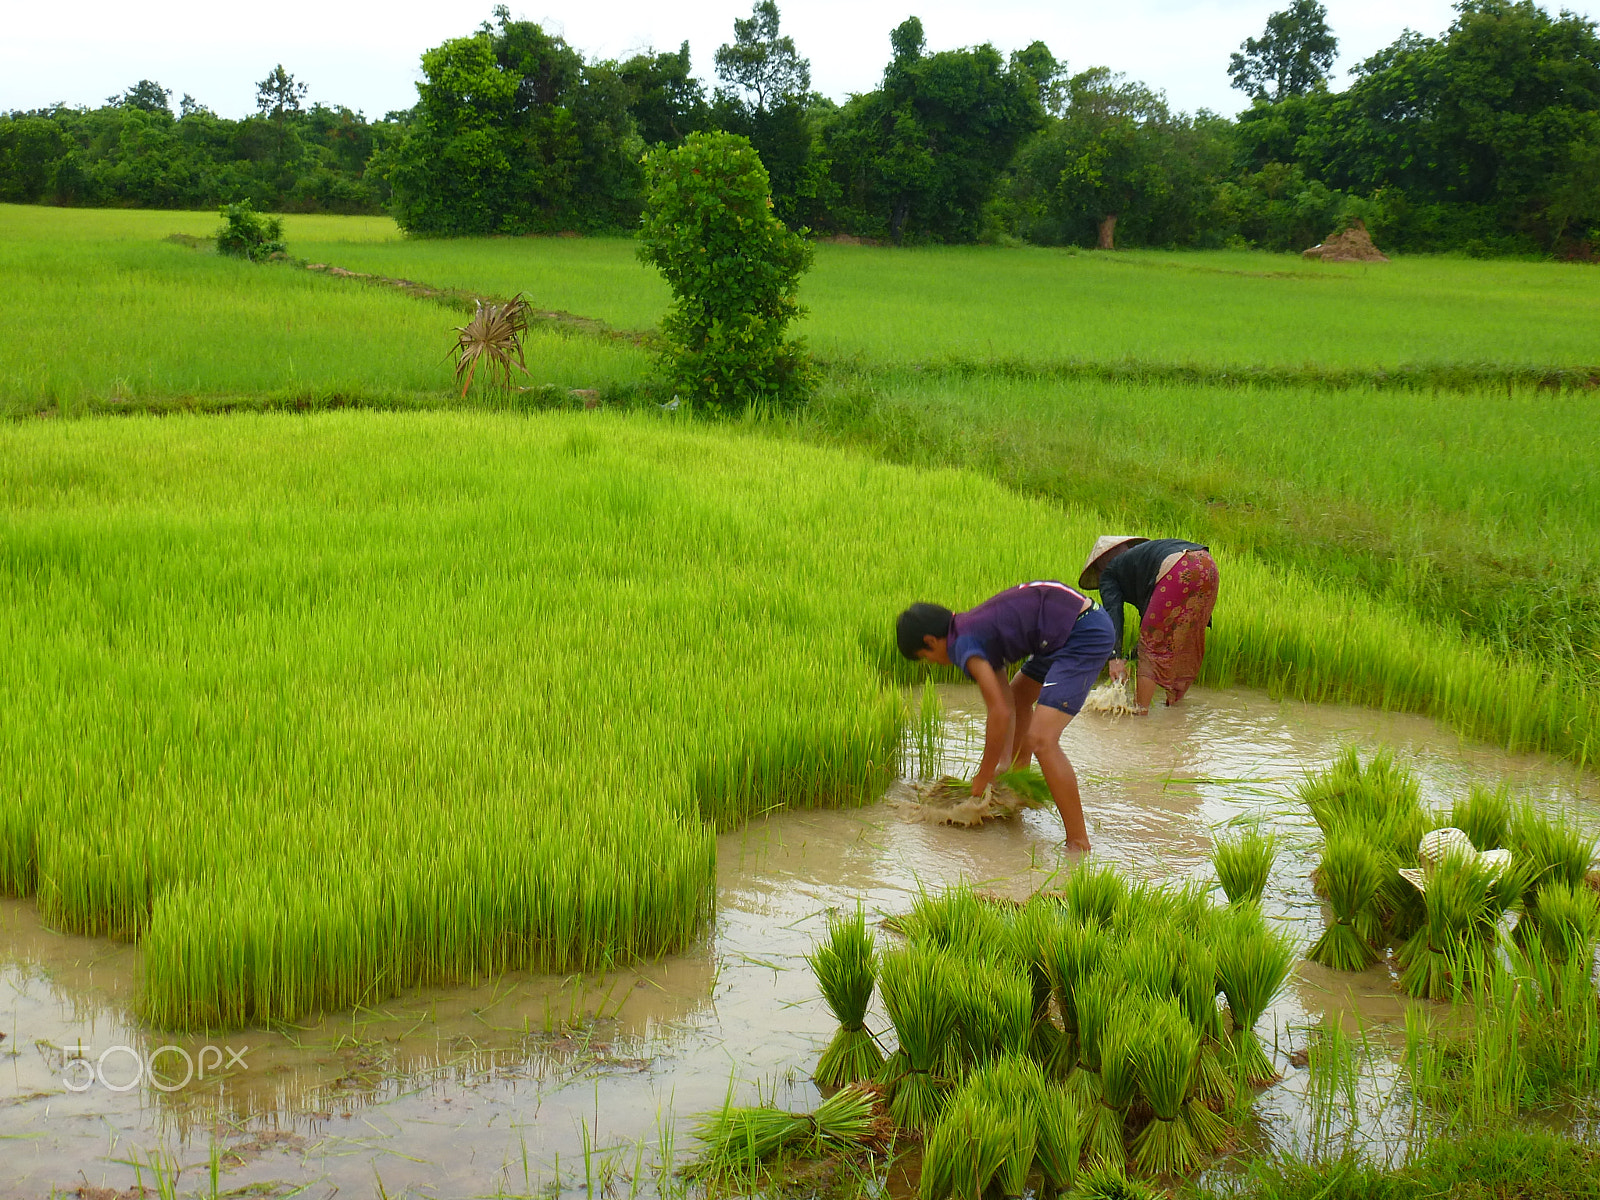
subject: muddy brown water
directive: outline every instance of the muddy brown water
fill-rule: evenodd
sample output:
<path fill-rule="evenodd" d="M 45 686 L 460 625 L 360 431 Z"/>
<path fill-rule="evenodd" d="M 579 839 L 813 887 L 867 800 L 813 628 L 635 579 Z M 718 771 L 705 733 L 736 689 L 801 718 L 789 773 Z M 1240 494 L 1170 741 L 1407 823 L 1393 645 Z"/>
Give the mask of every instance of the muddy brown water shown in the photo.
<path fill-rule="evenodd" d="M 718 915 L 701 944 L 660 962 L 599 977 L 514 975 L 470 987 L 428 990 L 290 1030 L 172 1039 L 142 1030 L 129 1014 L 140 969 L 138 948 L 50 932 L 28 901 L 0 900 L 0 1196 L 39 1196 L 88 1184 L 124 1188 L 178 1168 L 178 1192 L 209 1192 L 209 1160 L 216 1154 L 223 1192 L 255 1185 L 257 1193 L 378 1194 L 440 1197 L 602 1191 L 618 1197 L 662 1192 L 660 1165 L 688 1151 L 694 1116 L 734 1096 L 804 1108 L 818 1100 L 807 1074 L 834 1027 L 804 960 L 833 908 L 862 898 L 872 912 L 903 912 L 918 890 L 965 878 L 997 893 L 1021 898 L 1072 868 L 1053 809 L 973 830 L 905 823 L 883 802 L 863 810 L 779 813 L 720 839 Z M 1153 879 L 1208 878 L 1212 835 L 1232 819 L 1264 817 L 1286 840 L 1264 903 L 1308 945 L 1324 919 L 1308 878 L 1314 828 L 1292 799 L 1296 782 L 1348 744 L 1393 746 L 1420 774 L 1428 801 L 1444 805 L 1475 781 L 1508 781 L 1520 792 L 1600 823 L 1600 782 L 1544 757 L 1510 755 L 1464 741 L 1427 719 L 1342 707 L 1281 703 L 1255 691 L 1207 691 L 1146 718 L 1081 716 L 1063 738 L 1080 775 L 1096 854 Z M 1385 967 L 1346 977 L 1303 963 L 1262 1027 L 1287 1077 L 1259 1099 L 1257 1144 L 1298 1145 L 1315 1132 L 1307 1115 L 1306 1076 L 1289 1062 L 1310 1026 L 1337 1012 L 1349 1029 L 1393 1027 L 1406 1009 Z M 942 769 L 969 774 L 981 742 L 981 704 L 972 688 L 947 688 Z M 1384 1124 L 1380 1086 L 1365 1120 Z"/>

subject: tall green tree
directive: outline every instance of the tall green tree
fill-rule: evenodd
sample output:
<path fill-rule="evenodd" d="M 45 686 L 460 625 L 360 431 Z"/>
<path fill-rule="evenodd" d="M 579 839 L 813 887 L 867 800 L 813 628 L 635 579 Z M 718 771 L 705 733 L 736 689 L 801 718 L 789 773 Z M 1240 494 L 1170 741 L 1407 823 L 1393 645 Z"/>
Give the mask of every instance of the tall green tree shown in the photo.
<path fill-rule="evenodd" d="M 748 138 L 769 173 L 775 211 L 792 228 L 800 225 L 817 210 L 818 181 L 825 178 L 825 168 L 816 163 L 809 61 L 800 56 L 792 37 L 780 33 L 780 13 L 774 0 L 756 0 L 750 18 L 734 20 L 735 41 L 720 46 L 715 55 L 716 72 L 722 86 L 716 91 L 711 120 L 717 128 Z"/>
<path fill-rule="evenodd" d="M 1231 57 L 1228 71 L 1233 86 L 1253 97 L 1276 101 L 1307 93 L 1326 84 L 1337 50 L 1337 40 L 1327 24 L 1327 9 L 1315 0 L 1294 0 L 1288 9 L 1270 14 L 1262 38 L 1248 38 Z"/>
<path fill-rule="evenodd" d="M 1046 58 L 1055 69 L 1047 50 L 1004 60 L 992 45 L 928 54 L 920 21 L 912 16 L 891 33 L 893 55 L 878 91 L 851 98 L 830 124 L 825 137 L 842 197 L 839 218 L 851 231 L 895 240 L 970 241 L 977 236 L 1000 176 L 1023 139 L 1045 123 L 1037 72 Z"/>
<path fill-rule="evenodd" d="M 647 52 L 634 56 L 620 66 L 620 75 L 629 91 L 629 107 L 639 135 L 647 145 L 678 145 L 690 134 L 707 126 L 709 114 L 704 87 L 692 73 L 689 42 L 684 41 L 676 52 Z"/>

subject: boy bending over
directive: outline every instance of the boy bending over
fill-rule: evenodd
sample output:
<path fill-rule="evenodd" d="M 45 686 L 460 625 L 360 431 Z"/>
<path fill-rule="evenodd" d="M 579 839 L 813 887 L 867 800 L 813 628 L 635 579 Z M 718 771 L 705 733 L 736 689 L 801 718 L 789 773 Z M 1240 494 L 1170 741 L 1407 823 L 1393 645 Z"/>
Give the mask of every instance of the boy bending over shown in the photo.
<path fill-rule="evenodd" d="M 1111 618 L 1083 594 L 1058 581 L 1036 581 L 1007 589 L 972 609 L 957 614 L 937 604 L 917 603 L 900 614 L 897 623 L 897 643 L 904 657 L 942 665 L 957 665 L 979 686 L 988 712 L 982 761 L 970 789 L 979 796 L 1003 769 L 1021 770 L 1035 757 L 1064 823 L 1068 849 L 1086 851 L 1090 848 L 1075 771 L 1060 746 L 1061 733 L 1080 708 L 1112 653 L 1114 640 Z M 1017 661 L 1023 664 L 1008 686 L 1005 667 Z"/>

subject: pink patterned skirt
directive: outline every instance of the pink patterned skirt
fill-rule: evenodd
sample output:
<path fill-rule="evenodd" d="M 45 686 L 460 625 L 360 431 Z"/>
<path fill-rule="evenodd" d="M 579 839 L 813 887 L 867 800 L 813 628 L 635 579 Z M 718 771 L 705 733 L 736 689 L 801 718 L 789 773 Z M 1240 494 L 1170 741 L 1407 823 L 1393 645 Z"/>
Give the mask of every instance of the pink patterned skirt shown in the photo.
<path fill-rule="evenodd" d="M 1198 677 L 1204 655 L 1206 630 L 1218 595 L 1219 577 L 1216 565 L 1208 551 L 1187 551 L 1158 581 L 1141 623 L 1138 654 L 1141 667 L 1173 699 L 1182 696 Z"/>

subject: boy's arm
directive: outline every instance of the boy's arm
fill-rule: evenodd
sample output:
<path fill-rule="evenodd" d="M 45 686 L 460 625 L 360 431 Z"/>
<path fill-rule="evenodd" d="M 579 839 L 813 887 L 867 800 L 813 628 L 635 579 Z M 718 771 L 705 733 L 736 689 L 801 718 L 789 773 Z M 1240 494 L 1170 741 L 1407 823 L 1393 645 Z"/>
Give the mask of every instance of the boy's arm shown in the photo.
<path fill-rule="evenodd" d="M 978 772 L 972 780 L 971 793 L 976 796 L 981 795 L 1008 759 L 1014 719 L 1014 708 L 1010 689 L 1006 682 L 982 656 L 974 655 L 964 664 L 968 673 L 979 686 L 987 711 L 984 751 Z"/>

